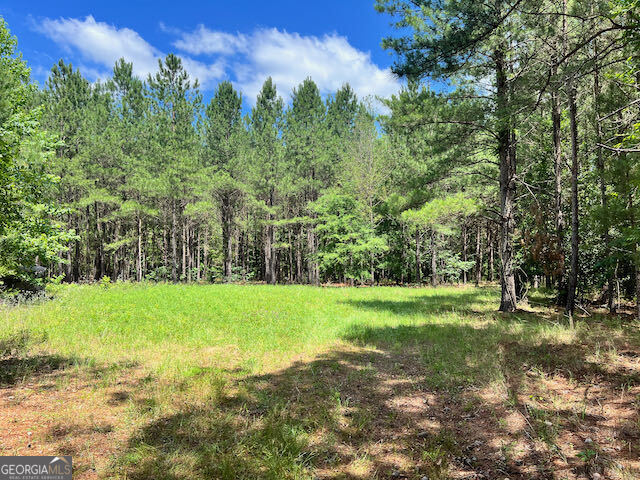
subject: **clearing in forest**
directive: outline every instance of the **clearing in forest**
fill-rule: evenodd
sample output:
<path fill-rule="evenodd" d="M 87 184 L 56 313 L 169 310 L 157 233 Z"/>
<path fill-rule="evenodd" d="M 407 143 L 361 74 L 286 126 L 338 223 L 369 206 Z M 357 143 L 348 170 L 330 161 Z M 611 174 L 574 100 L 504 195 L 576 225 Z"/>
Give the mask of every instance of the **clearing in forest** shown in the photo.
<path fill-rule="evenodd" d="M 640 335 L 637 323 L 623 316 L 596 315 L 579 319 L 576 330 L 569 330 L 553 308 L 540 306 L 546 299 L 539 294 L 534 307 L 512 314 L 497 314 L 498 292 L 493 288 L 318 288 L 301 286 L 120 284 L 109 286 L 68 286 L 51 302 L 1 309 L 0 317 L 0 455 L 72 454 L 76 479 L 385 479 L 503 478 L 518 479 L 637 478 L 640 474 Z"/>

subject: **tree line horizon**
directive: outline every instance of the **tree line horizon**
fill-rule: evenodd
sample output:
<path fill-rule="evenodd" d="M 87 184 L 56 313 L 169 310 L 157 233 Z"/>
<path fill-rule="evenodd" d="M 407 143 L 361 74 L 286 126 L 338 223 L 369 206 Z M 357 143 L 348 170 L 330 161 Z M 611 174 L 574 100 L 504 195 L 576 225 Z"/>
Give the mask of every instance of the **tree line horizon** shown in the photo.
<path fill-rule="evenodd" d="M 442 279 L 467 281 L 476 262 L 452 257 L 442 271 L 423 272 L 418 245 L 415 268 L 400 272 L 398 280 L 378 264 L 389 246 L 374 231 L 381 218 L 373 211 L 380 200 L 377 196 L 389 174 L 391 147 L 378 131 L 377 119 L 368 100 L 360 101 L 348 83 L 324 100 L 311 76 L 295 88 L 288 108 L 270 77 L 266 79 L 250 113 L 242 116 L 242 96 L 228 80 L 219 83 L 209 104 L 204 106 L 197 82 L 191 81 L 178 55 L 169 54 L 158 63 L 158 71 L 143 81 L 133 74 L 133 64 L 122 59 L 116 61 L 111 79 L 90 83 L 79 70 L 61 60 L 53 67 L 40 96 L 45 105 L 44 119 L 52 126 L 60 126 L 55 156 L 63 161 L 57 172 L 59 195 L 65 190 L 74 198 L 59 198 L 58 205 L 77 205 L 66 210 L 66 226 L 76 224 L 70 246 L 50 273 L 70 282 L 96 281 L 107 275 L 114 280 L 167 280 L 172 281 L 213 280 L 232 281 L 261 280 L 272 283 L 368 282 L 378 278 L 399 283 L 420 282 L 426 277 L 435 286 Z M 109 179 L 99 174 L 113 165 L 99 165 L 101 154 L 112 158 L 115 145 L 128 156 L 151 128 L 166 129 L 160 139 L 146 137 L 147 148 L 156 148 L 145 173 L 159 167 L 158 176 L 129 177 L 126 170 Z M 476 209 L 473 199 L 455 194 L 451 199 L 435 201 L 419 210 L 396 205 L 398 220 L 423 237 L 417 226 L 429 206 L 434 223 L 470 216 Z M 245 246 L 239 218 L 255 215 L 264 228 L 262 242 Z M 81 185 L 67 170 L 71 159 L 90 161 Z M 493 280 L 496 270 L 493 264 L 494 239 L 488 246 L 487 277 Z M 277 200 L 289 202 L 290 215 L 274 214 Z M 163 178 L 166 197 L 160 197 L 150 184 Z M 340 174 L 346 155 L 361 157 Z M 348 217 L 367 209 L 368 222 Z M 317 250 L 318 237 L 335 248 Z M 120 136 L 118 145 L 104 143 L 111 134 Z M 94 147 L 88 159 L 81 158 L 80 149 Z M 191 200 L 184 199 L 186 190 L 200 188 Z M 430 247 L 433 267 L 438 258 L 434 243 Z M 184 148 L 166 158 L 168 146 Z M 126 245 L 133 246 L 131 259 L 122 253 Z M 294 242 L 285 242 L 293 234 L 305 234 Z M 282 230 L 285 241 L 276 241 L 276 231 Z M 310 178 L 292 179 L 300 170 Z M 191 174 L 189 188 L 179 183 Z M 409 203 L 394 193 L 392 201 Z M 443 225 L 442 239 L 451 234 Z M 287 250 L 290 255 L 279 258 L 278 252 Z M 117 209 L 117 214 L 110 217 L 104 212 Z M 409 248 L 403 254 L 408 257 L 416 252 Z"/>
<path fill-rule="evenodd" d="M 43 89 L 35 88 L 25 75 L 19 82 L 28 92 L 20 108 L 37 116 L 38 142 L 25 129 L 15 157 L 39 156 L 36 196 L 13 209 L 50 222 L 5 222 L 3 262 L 4 274 L 28 276 L 28 264 L 46 264 L 52 277 L 72 282 L 102 279 L 184 281 L 263 281 L 267 283 L 432 284 L 501 281 L 501 311 L 514 311 L 530 285 L 554 287 L 571 320 L 576 303 L 596 298 L 614 312 L 622 298 L 640 297 L 640 231 L 637 225 L 640 83 L 638 0 L 553 2 L 497 1 L 475 5 L 452 2 L 377 0 L 376 9 L 393 17 L 395 28 L 412 30 L 411 35 L 385 38 L 382 45 L 398 55 L 393 71 L 409 81 L 397 94 L 381 100 L 390 113 L 376 116 L 367 100 L 359 99 L 348 84 L 324 98 L 311 78 L 302 81 L 286 106 L 271 78 L 267 78 L 249 114 L 242 114 L 242 96 L 229 81 L 220 82 L 207 105 L 179 59 L 171 53 L 159 61 L 158 71 L 143 80 L 134 75 L 132 64 L 119 59 L 109 80 L 92 84 L 63 60 L 55 64 Z M 436 93 L 423 84 L 424 77 L 449 80 L 452 89 Z M 29 236 L 44 231 L 26 256 L 14 249 Z"/>

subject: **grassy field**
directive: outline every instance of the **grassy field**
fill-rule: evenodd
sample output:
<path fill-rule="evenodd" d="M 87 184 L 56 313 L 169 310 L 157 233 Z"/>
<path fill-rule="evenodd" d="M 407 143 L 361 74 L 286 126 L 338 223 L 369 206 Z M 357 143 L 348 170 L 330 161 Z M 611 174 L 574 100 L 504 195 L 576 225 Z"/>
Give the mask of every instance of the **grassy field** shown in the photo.
<path fill-rule="evenodd" d="M 535 478 L 640 478 L 640 327 L 623 316 L 594 315 L 581 319 L 572 331 L 541 294 L 516 314 L 497 314 L 498 292 L 493 288 L 326 288 L 254 285 L 116 285 L 107 286 L 70 286 L 59 291 L 55 299 L 40 304 L 0 309 L 0 455 L 73 454 L 76 478 L 157 479 L 230 479 Z"/>

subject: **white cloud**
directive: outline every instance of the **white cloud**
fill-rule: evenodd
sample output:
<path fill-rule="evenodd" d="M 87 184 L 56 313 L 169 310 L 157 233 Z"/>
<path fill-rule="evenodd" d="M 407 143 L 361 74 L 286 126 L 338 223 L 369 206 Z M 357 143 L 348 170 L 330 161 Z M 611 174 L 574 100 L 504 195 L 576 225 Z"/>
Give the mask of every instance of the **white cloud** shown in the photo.
<path fill-rule="evenodd" d="M 195 31 L 190 33 L 182 32 L 180 39 L 176 40 L 173 44 L 178 49 L 195 55 L 206 54 L 220 54 L 229 55 L 239 51 L 245 50 L 248 42 L 247 37 L 241 34 L 231 34 L 226 32 L 214 31 L 209 30 L 201 24 Z"/>
<path fill-rule="evenodd" d="M 334 92 L 348 81 L 360 97 L 377 95 L 385 97 L 399 90 L 399 82 L 388 69 L 382 69 L 373 63 L 370 54 L 359 50 L 352 46 L 345 37 L 335 34 L 325 35 L 321 37 L 307 36 L 274 29 L 260 29 L 249 35 L 234 35 L 224 32 L 209 30 L 201 25 L 192 33 L 181 33 L 180 38 L 172 45 L 190 54 L 215 54 L 237 58 L 231 67 L 238 85 L 249 101 L 253 103 L 265 79 L 270 75 L 276 84 L 281 95 L 287 99 L 293 88 L 300 84 L 309 75 L 317 84 L 323 94 Z"/>
<path fill-rule="evenodd" d="M 348 82 L 360 98 L 377 95 L 385 97 L 399 90 L 400 84 L 388 69 L 381 69 L 372 61 L 370 53 L 359 50 L 350 44 L 346 37 L 335 34 L 320 36 L 305 36 L 276 29 L 259 29 L 250 34 L 244 34 L 210 30 L 202 24 L 189 33 L 160 24 L 164 32 L 176 38 L 172 46 L 189 55 L 181 55 L 185 67 L 193 78 L 198 78 L 204 89 L 211 89 L 217 81 L 227 76 L 233 79 L 249 103 L 254 103 L 261 86 L 268 76 L 272 77 L 284 99 L 289 99 L 292 90 L 309 76 L 316 82 L 322 94 L 332 93 Z M 83 19 L 71 18 L 45 19 L 36 27 L 53 41 L 72 52 L 79 52 L 83 64 L 87 66 L 84 72 L 95 77 L 110 69 L 121 56 L 133 63 L 134 72 L 143 78 L 157 70 L 158 61 L 165 53 L 148 42 L 136 31 L 96 21 L 91 15 Z"/>
<path fill-rule="evenodd" d="M 183 64 L 185 68 L 192 78 L 198 79 L 200 84 L 205 90 L 210 89 L 217 83 L 216 81 L 225 77 L 225 69 L 223 61 L 219 61 L 209 64 L 204 63 L 185 56 L 180 56 Z"/>
<path fill-rule="evenodd" d="M 136 31 L 126 28 L 118 28 L 103 22 L 98 22 L 91 16 L 87 16 L 84 20 L 72 18 L 46 19 L 38 27 L 40 31 L 57 43 L 70 50 L 78 51 L 86 61 L 90 61 L 107 68 L 112 68 L 116 61 L 122 57 L 133 64 L 134 72 L 139 76 L 143 77 L 158 70 L 158 59 L 163 58 L 164 54 L 146 41 Z M 205 64 L 187 57 L 182 59 L 185 67 L 194 78 L 198 78 L 204 86 L 210 85 L 212 81 L 224 77 L 224 69 L 221 63 Z"/>

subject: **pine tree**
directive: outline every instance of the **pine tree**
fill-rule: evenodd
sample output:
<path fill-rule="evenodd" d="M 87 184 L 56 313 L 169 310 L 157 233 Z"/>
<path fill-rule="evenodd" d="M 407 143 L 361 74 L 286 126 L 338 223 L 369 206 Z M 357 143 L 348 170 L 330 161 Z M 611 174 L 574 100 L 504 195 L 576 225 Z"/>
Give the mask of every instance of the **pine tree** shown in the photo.
<path fill-rule="evenodd" d="M 308 220 L 304 226 L 306 233 L 307 275 L 308 282 L 312 284 L 319 284 L 319 274 L 317 256 L 317 239 L 315 229 L 313 225 L 315 212 L 306 206 L 318 199 L 322 188 L 331 174 L 327 164 L 327 155 L 323 147 L 326 137 L 325 119 L 326 113 L 317 85 L 308 77 L 299 87 L 293 90 L 292 105 L 286 116 L 285 135 L 287 163 L 291 177 L 292 193 L 296 211 L 299 216 L 307 216 Z M 302 243 L 300 237 L 297 254 L 301 257 Z M 297 273 L 301 277 L 300 264 Z"/>
<path fill-rule="evenodd" d="M 165 248 L 170 253 L 170 279 L 177 282 L 180 268 L 185 273 L 186 267 L 179 257 L 178 252 L 183 210 L 192 191 L 192 187 L 187 180 L 193 175 L 196 167 L 197 153 L 197 138 L 194 126 L 194 116 L 199 107 L 200 99 L 197 81 L 192 84 L 179 57 L 170 54 L 163 60 L 159 60 L 159 70 L 154 76 L 150 75 L 147 81 L 153 134 L 150 144 L 150 152 L 157 160 L 150 173 L 158 179 L 158 187 L 165 219 L 165 233 L 168 237 Z"/>
<path fill-rule="evenodd" d="M 277 95 L 276 87 L 270 76 L 265 82 L 257 98 L 256 105 L 252 110 L 250 127 L 251 145 L 253 152 L 253 180 L 257 198 L 263 203 L 265 212 L 264 227 L 264 256 L 265 262 L 264 278 L 267 283 L 274 284 L 277 282 L 275 241 L 276 237 L 275 224 L 278 198 L 281 194 L 281 178 L 284 173 L 283 156 L 283 148 L 281 136 L 283 117 L 283 99 Z"/>
<path fill-rule="evenodd" d="M 234 89 L 230 82 L 226 81 L 219 84 L 213 97 L 206 109 L 205 122 L 205 160 L 212 170 L 212 176 L 213 192 L 219 202 L 221 215 L 224 264 L 223 273 L 225 281 L 231 281 L 232 277 L 233 243 L 233 229 L 235 212 L 239 200 L 243 192 L 242 179 L 244 154 L 243 145 L 246 135 L 242 121 L 241 112 L 242 98 Z"/>

